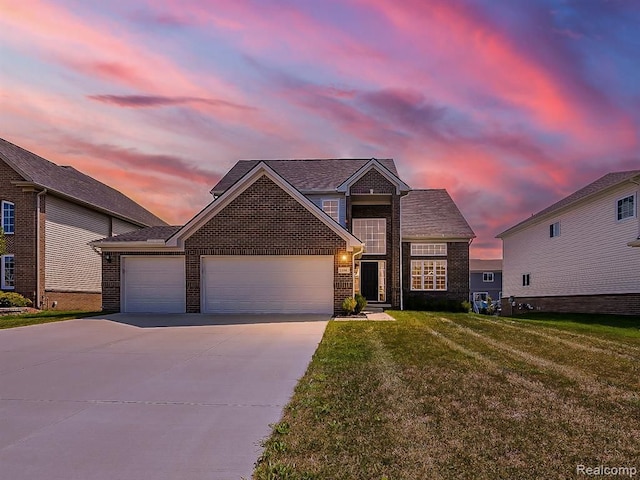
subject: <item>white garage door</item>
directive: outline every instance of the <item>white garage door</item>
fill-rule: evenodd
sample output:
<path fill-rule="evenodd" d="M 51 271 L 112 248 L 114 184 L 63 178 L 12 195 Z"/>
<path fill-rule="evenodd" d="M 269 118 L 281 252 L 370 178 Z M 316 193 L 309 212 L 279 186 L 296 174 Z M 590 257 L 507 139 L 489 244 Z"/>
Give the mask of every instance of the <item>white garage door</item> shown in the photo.
<path fill-rule="evenodd" d="M 333 256 L 212 256 L 202 258 L 202 311 L 206 313 L 314 313 L 333 314 Z"/>
<path fill-rule="evenodd" d="M 166 256 L 148 256 L 144 257 L 123 257 L 122 267 L 121 298 L 121 311 L 126 312 L 165 313 L 184 313 L 186 309 L 185 278 L 185 261 L 183 256 L 170 257 Z"/>

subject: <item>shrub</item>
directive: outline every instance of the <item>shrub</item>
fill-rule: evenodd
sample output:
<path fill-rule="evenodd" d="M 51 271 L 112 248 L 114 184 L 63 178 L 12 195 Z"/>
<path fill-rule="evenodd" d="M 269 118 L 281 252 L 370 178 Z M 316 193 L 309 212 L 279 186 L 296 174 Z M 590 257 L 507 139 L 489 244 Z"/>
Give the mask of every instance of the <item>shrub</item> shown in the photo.
<path fill-rule="evenodd" d="M 0 292 L 0 307 L 25 307 L 31 305 L 32 302 L 28 299 L 17 293 L 13 292 Z"/>
<path fill-rule="evenodd" d="M 342 308 L 346 315 L 350 315 L 353 313 L 356 306 L 356 301 L 353 297 L 348 297 L 343 300 L 342 304 Z"/>
<path fill-rule="evenodd" d="M 471 311 L 472 309 L 471 303 L 468 301 L 463 301 L 461 305 L 462 305 L 462 309 L 463 307 L 467 313 Z"/>
<path fill-rule="evenodd" d="M 367 304 L 367 301 L 365 297 L 359 293 L 356 293 L 355 297 L 356 305 L 354 311 L 357 314 L 363 311 Z"/>
<path fill-rule="evenodd" d="M 409 310 L 428 311 L 457 312 L 467 312 L 469 311 L 462 300 L 444 297 L 425 297 L 414 295 L 410 295 L 405 303 L 405 308 Z"/>

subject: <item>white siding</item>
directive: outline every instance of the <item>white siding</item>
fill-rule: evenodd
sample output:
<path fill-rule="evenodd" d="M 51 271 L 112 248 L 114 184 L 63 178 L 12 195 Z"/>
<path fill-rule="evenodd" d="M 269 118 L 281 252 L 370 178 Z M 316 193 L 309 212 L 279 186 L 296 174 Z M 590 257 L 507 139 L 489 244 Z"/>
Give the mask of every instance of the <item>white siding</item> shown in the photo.
<path fill-rule="evenodd" d="M 640 292 L 640 249 L 628 247 L 627 243 L 638 237 L 639 225 L 638 216 L 619 222 L 616 216 L 616 202 L 621 197 L 638 193 L 638 186 L 628 184 L 557 215 L 543 220 L 503 239 L 503 297 L 578 295 L 587 295 Z M 560 237 L 549 238 L 549 226 L 556 221 L 560 221 Z M 530 286 L 522 287 L 522 276 L 525 272 L 530 274 Z"/>
<path fill-rule="evenodd" d="M 109 236 L 110 217 L 72 203 L 47 195 L 46 200 L 45 246 L 45 288 L 53 290 L 94 292 L 101 292 L 101 257 L 87 244 L 91 241 Z"/>
<path fill-rule="evenodd" d="M 140 227 L 138 226 L 117 218 L 112 218 L 112 233 L 114 236 L 126 233 L 140 229 Z"/>

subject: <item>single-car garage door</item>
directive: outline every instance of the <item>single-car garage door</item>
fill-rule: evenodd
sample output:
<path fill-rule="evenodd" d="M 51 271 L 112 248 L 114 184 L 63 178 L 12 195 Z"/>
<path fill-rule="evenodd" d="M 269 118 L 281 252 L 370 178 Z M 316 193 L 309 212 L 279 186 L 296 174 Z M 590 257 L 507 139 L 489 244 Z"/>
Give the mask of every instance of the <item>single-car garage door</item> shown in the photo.
<path fill-rule="evenodd" d="M 184 313 L 186 309 L 185 280 L 185 261 L 183 256 L 155 256 L 135 257 L 123 256 L 122 260 L 121 283 L 121 311 L 126 312 L 153 313 Z"/>
<path fill-rule="evenodd" d="M 333 256 L 205 256 L 202 260 L 202 311 L 206 313 L 312 313 L 333 314 Z"/>

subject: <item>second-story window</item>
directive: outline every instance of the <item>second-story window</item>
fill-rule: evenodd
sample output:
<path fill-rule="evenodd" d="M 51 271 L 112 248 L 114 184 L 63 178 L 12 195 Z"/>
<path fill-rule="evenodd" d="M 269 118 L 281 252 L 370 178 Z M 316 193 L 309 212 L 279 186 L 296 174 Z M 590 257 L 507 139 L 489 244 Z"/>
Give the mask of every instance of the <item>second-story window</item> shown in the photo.
<path fill-rule="evenodd" d="M 483 282 L 493 282 L 494 280 L 494 272 L 483 272 Z"/>
<path fill-rule="evenodd" d="M 334 220 L 334 221 L 339 222 L 339 200 L 335 199 L 330 200 L 322 200 L 322 210 Z"/>
<path fill-rule="evenodd" d="M 367 218 L 365 219 L 353 219 L 353 234 L 365 244 L 365 254 L 386 254 L 386 219 Z"/>
<path fill-rule="evenodd" d="M 623 220 L 627 218 L 631 218 L 635 216 L 635 195 L 631 195 L 620 199 L 617 202 L 617 220 Z"/>
<path fill-rule="evenodd" d="M 2 215 L 2 228 L 5 234 L 14 234 L 15 224 L 15 207 L 14 203 L 6 201 L 1 201 Z"/>
<path fill-rule="evenodd" d="M 560 222 L 555 222 L 549 226 L 549 234 L 550 238 L 556 237 L 560 236 Z"/>

